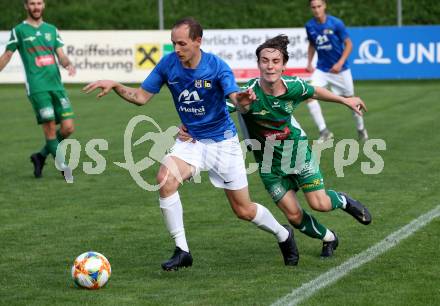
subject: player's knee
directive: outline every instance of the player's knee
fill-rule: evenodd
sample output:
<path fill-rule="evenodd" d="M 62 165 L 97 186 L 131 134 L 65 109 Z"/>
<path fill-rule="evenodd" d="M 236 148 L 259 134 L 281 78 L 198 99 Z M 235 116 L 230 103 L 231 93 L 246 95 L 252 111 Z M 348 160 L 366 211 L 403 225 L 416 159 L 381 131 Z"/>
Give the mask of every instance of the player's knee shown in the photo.
<path fill-rule="evenodd" d="M 293 211 L 285 213 L 286 216 L 289 222 L 290 223 L 294 225 L 298 225 L 301 223 L 302 219 L 302 213 L 300 209 Z"/>
<path fill-rule="evenodd" d="M 75 129 L 73 125 L 68 125 L 70 126 L 65 127 L 62 131 L 63 136 L 66 138 L 70 136 L 72 134 L 73 134 Z"/>
<path fill-rule="evenodd" d="M 159 171 L 156 176 L 156 180 L 157 184 L 162 185 L 162 186 L 166 184 L 169 179 L 169 174 L 167 170 L 161 167 Z"/>
<path fill-rule="evenodd" d="M 73 121 L 72 119 L 67 119 L 69 120 L 62 121 L 60 131 L 63 137 L 64 138 L 68 138 L 72 133 L 73 135 L 74 130 L 74 126 Z"/>
<path fill-rule="evenodd" d="M 166 193 L 172 192 L 177 190 L 179 185 L 178 181 L 165 167 L 161 167 L 156 177 L 156 181 L 158 185 L 162 187 L 159 188 Z"/>
<path fill-rule="evenodd" d="M 45 122 L 42 125 L 43 131 L 45 135 L 46 139 L 52 139 L 56 137 L 56 125 L 54 120 L 49 121 Z"/>
<path fill-rule="evenodd" d="M 242 220 L 249 221 L 253 220 L 254 216 L 249 211 L 243 210 L 239 209 L 241 210 L 234 211 L 237 217 Z"/>
<path fill-rule="evenodd" d="M 233 205 L 233 207 L 232 207 L 235 214 L 238 218 L 242 220 L 249 221 L 253 220 L 255 217 L 255 209 L 253 209 L 253 207 L 250 202 L 246 205 L 243 205 L 242 203 L 239 205 Z"/>

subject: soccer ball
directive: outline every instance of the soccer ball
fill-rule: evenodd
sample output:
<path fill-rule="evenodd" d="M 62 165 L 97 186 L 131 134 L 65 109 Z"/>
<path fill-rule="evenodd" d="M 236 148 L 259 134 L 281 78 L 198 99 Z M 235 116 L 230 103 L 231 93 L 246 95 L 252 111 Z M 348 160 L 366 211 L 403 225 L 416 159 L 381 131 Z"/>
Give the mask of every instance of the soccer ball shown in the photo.
<path fill-rule="evenodd" d="M 104 286 L 107 282 L 110 277 L 111 273 L 111 267 L 109 262 L 105 256 L 97 252 L 90 251 L 82 254 L 77 257 L 74 262 L 71 271 L 72 278 L 76 285 L 83 288 L 92 289 L 98 289 Z"/>

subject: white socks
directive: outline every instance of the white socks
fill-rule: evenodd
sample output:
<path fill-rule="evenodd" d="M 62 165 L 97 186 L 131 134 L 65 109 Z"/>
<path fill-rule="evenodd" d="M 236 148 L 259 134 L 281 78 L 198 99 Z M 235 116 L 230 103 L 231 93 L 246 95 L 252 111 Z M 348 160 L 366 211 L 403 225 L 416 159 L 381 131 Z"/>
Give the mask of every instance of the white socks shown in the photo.
<path fill-rule="evenodd" d="M 347 205 L 347 200 L 345 196 L 341 194 L 337 194 L 339 195 L 338 198 L 340 198 L 342 203 L 341 207 L 343 208 L 341 209 L 346 209 Z"/>
<path fill-rule="evenodd" d="M 166 198 L 159 198 L 160 206 L 165 222 L 167 228 L 171 236 L 175 241 L 176 246 L 184 251 L 189 252 L 189 248 L 186 240 L 183 222 L 183 210 L 178 191 L 176 193 Z M 256 215 L 254 219 L 251 222 L 257 225 L 261 229 L 271 233 L 277 237 L 278 242 L 285 242 L 289 235 L 287 229 L 280 225 L 267 208 L 255 202 L 257 208 Z"/>
<path fill-rule="evenodd" d="M 273 234 L 277 237 L 278 242 L 283 242 L 287 240 L 289 233 L 286 228 L 279 224 L 267 208 L 255 202 L 257 209 L 256 215 L 251 222 L 257 225 L 260 229 L 264 230 Z"/>
<path fill-rule="evenodd" d="M 311 100 L 313 101 L 307 103 L 310 113 L 314 121 L 320 132 L 326 129 L 326 125 L 319 102 L 316 100 Z"/>
<path fill-rule="evenodd" d="M 358 131 L 362 131 L 364 128 L 364 122 L 363 117 L 354 112 L 353 111 L 353 116 L 355 120 L 356 124 L 356 127 Z"/>
<path fill-rule="evenodd" d="M 322 240 L 326 242 L 334 241 L 336 238 L 334 234 L 328 229 L 327 228 L 326 233 Z"/>
<path fill-rule="evenodd" d="M 189 252 L 189 248 L 186 240 L 183 222 L 183 210 L 178 191 L 172 195 L 168 197 L 164 198 L 159 198 L 160 207 L 168 230 L 171 236 L 175 241 L 176 246 L 184 251 Z"/>

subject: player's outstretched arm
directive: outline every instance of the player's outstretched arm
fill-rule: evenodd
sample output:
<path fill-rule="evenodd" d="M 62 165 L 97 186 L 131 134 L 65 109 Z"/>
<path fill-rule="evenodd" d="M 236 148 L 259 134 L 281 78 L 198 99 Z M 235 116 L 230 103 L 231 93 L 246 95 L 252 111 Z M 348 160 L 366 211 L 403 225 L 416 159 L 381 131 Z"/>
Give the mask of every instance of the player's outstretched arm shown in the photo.
<path fill-rule="evenodd" d="M 364 102 L 358 97 L 351 97 L 347 98 L 345 97 L 339 96 L 324 88 L 316 86 L 315 88 L 314 86 L 315 92 L 312 98 L 317 99 L 322 101 L 333 102 L 343 104 L 350 108 L 351 109 L 358 114 L 362 116 L 362 110 L 367 111 L 367 109 Z"/>
<path fill-rule="evenodd" d="M 132 88 L 111 80 L 100 80 L 87 84 L 83 89 L 84 93 L 89 93 L 97 89 L 101 90 L 97 97 L 100 98 L 108 94 L 112 89 L 122 98 L 128 102 L 138 105 L 143 105 L 147 103 L 151 99 L 154 94 L 148 92 L 141 88 Z"/>
<path fill-rule="evenodd" d="M 242 113 L 247 113 L 249 110 L 251 104 L 255 99 L 256 101 L 256 95 L 254 91 L 250 88 L 249 88 L 244 91 L 231 93 L 229 96 L 230 101 L 237 107 L 241 114 Z"/>
<path fill-rule="evenodd" d="M 55 50 L 59 61 L 62 67 L 66 69 L 68 72 L 69 76 L 74 76 L 76 73 L 76 69 L 67 56 L 64 52 L 62 48 L 61 47 Z"/>
<path fill-rule="evenodd" d="M 8 64 L 12 57 L 13 53 L 12 51 L 8 50 L 6 50 L 0 57 L 0 71 L 2 71 L 7 64 Z"/>

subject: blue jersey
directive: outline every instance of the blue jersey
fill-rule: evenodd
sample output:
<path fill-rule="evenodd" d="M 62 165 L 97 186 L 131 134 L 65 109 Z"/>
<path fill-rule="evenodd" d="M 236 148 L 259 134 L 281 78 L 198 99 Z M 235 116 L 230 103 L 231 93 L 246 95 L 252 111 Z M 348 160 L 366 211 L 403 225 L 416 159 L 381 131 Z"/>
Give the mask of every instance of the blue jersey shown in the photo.
<path fill-rule="evenodd" d="M 199 64 L 196 69 L 191 69 L 183 67 L 176 53 L 174 52 L 162 58 L 158 64 L 140 86 L 149 93 L 158 93 L 165 82 L 172 95 L 176 109 L 183 124 L 187 127 L 188 131 L 193 138 L 198 140 L 209 139 L 217 142 L 236 135 L 236 129 L 227 109 L 226 102 L 226 97 L 233 92 L 238 92 L 239 88 L 236 83 L 234 76 L 229 66 L 218 57 L 212 54 L 201 51 L 201 59 Z"/>
<path fill-rule="evenodd" d="M 305 26 L 309 42 L 313 45 L 318 54 L 317 68 L 327 73 L 337 61 L 341 58 L 344 48 L 344 40 L 349 37 L 344 24 L 342 20 L 327 14 L 325 22 L 321 24 L 314 18 L 308 21 Z M 342 67 L 341 71 L 348 69 L 348 61 L 346 61 Z"/>

